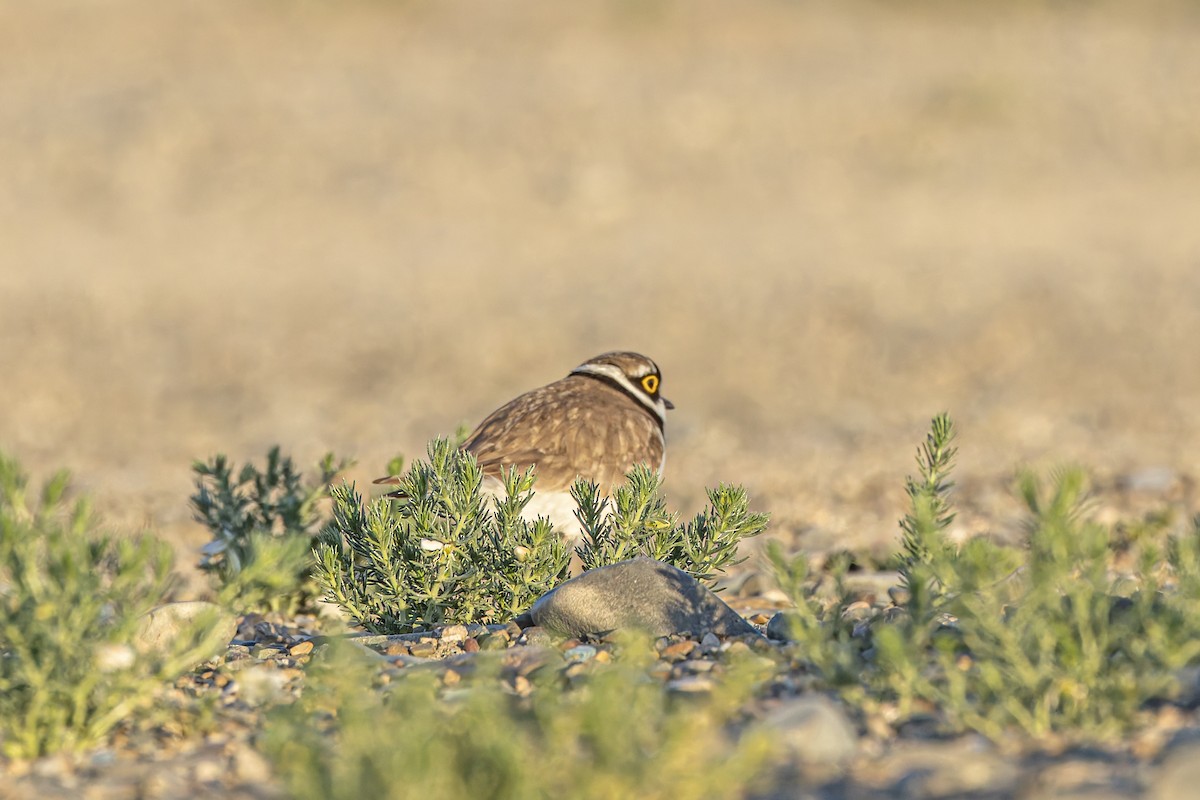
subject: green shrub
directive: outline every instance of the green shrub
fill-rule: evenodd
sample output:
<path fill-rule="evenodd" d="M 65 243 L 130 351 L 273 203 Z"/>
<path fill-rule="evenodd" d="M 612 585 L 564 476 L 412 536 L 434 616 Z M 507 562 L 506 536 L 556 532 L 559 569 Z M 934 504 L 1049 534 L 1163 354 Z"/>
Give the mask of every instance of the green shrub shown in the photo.
<path fill-rule="evenodd" d="M 268 452 L 263 470 L 248 462 L 236 473 L 223 454 L 193 465 L 196 491 L 191 500 L 196 519 L 206 525 L 214 538 L 204 549 L 200 567 L 215 578 L 220 602 L 238 611 L 277 611 L 288 613 L 311 610 L 321 592 L 312 574 L 314 561 L 312 550 L 325 519 L 318 502 L 329 495 L 329 486 L 336 475 L 349 467 L 349 461 L 336 462 L 330 452 L 316 466 L 316 476 L 306 482 L 289 457 L 282 457 L 278 446 Z"/>
<path fill-rule="evenodd" d="M 614 563 L 641 555 L 671 564 L 708 583 L 714 583 L 719 572 L 744 560 L 735 558 L 740 540 L 761 534 L 768 522 L 767 514 L 751 513 L 744 488 L 723 485 L 708 491 L 709 507 L 685 525 L 679 525 L 674 514 L 667 511 L 660 489 L 661 479 L 658 473 L 643 465 L 638 465 L 628 474 L 626 483 L 618 487 L 613 498 L 604 497 L 595 483 L 578 479 L 570 491 L 578 506 L 577 515 L 584 529 L 578 555 L 585 570 Z"/>
<path fill-rule="evenodd" d="M 1028 511 L 1026 548 L 1006 547 L 979 537 L 954 547 L 944 535 L 952 516 L 949 500 L 953 426 L 945 416 L 934 419 L 932 432 L 918 455 L 921 479 L 908 481 L 911 509 L 902 522 L 900 571 L 908 596 L 903 608 L 856 622 L 849 636 L 843 613 L 852 599 L 843 589 L 830 605 L 818 602 L 801 559 L 787 560 L 777 546 L 768 553 L 780 583 L 798 604 L 790 623 L 798 654 L 851 702 L 869 711 L 891 704 L 891 716 L 902 722 L 920 708 L 934 708 L 950 730 L 972 729 L 999 740 L 1016 732 L 1033 737 L 1062 736 L 1094 740 L 1112 739 L 1139 725 L 1146 702 L 1174 695 L 1179 669 L 1200 659 L 1200 523 L 1162 549 L 1152 539 L 1164 526 L 1140 526 L 1136 570 L 1123 576 L 1112 568 L 1116 553 L 1131 546 L 1128 538 L 1087 518 L 1086 477 L 1080 469 L 1059 470 L 1048 485 L 1028 471 L 1018 478 L 1018 491 Z"/>
<path fill-rule="evenodd" d="M 50 753 L 84 749 L 99 744 L 115 725 L 149 704 L 164 680 L 172 679 L 210 651 L 214 643 L 204 641 L 204 621 L 180 637 L 168 651 L 142 652 L 134 645 L 140 616 L 161 600 L 171 566 L 170 549 L 155 539 L 98 537 L 86 500 L 67 501 L 68 473 L 59 471 L 35 494 L 29 492 L 28 479 L 16 462 L 0 454 L 0 748 L 6 756 L 30 758 Z"/>
<path fill-rule="evenodd" d="M 270 718 L 261 745 L 295 798 L 557 798 L 741 798 L 754 786 L 771 754 L 768 736 L 741 724 L 739 710 L 760 677 L 752 666 L 733 667 L 711 697 L 672 697 L 634 658 L 595 668 L 581 684 L 570 687 L 548 675 L 525 697 L 500 675 L 496 659 L 476 658 L 474 675 L 452 690 L 444 690 L 436 672 L 411 669 L 397 675 L 385 690 L 379 689 L 379 663 L 345 645 L 331 651 L 325 664 L 311 667 L 303 699 L 290 707 L 277 709 Z"/>
<path fill-rule="evenodd" d="M 353 487 L 334 488 L 334 518 L 318 551 L 318 576 L 331 599 L 345 609 L 357 623 L 376 633 L 402 633 L 443 623 L 488 622 L 509 620 L 568 577 L 570 549 L 545 518 L 531 524 L 520 516 L 535 491 L 533 470 L 505 474 L 506 497 L 494 502 L 481 491 L 483 475 L 473 455 L 439 439 L 429 445 L 428 460 L 415 463 L 402 480 L 393 498 L 380 498 L 365 506 Z M 585 531 L 579 553 L 585 569 L 645 555 L 669 562 L 704 580 L 734 561 L 737 542 L 764 530 L 766 515 L 750 513 L 744 490 L 723 486 L 710 492 L 710 508 L 682 527 L 665 508 L 657 474 L 638 466 L 610 502 L 594 484 L 578 480 L 572 490 Z"/>
<path fill-rule="evenodd" d="M 366 506 L 352 485 L 333 488 L 333 519 L 317 551 L 317 575 L 329 596 L 370 632 L 402 633 L 443 623 L 487 622 L 510 619 L 566 577 L 570 556 L 566 545 L 545 519 L 531 524 L 519 515 L 532 496 L 533 473 L 512 471 L 505 475 L 506 498 L 494 504 L 481 492 L 482 474 L 473 455 L 440 438 L 429 445 L 428 460 L 414 463 L 397 488 L 398 498 L 380 497 Z"/>

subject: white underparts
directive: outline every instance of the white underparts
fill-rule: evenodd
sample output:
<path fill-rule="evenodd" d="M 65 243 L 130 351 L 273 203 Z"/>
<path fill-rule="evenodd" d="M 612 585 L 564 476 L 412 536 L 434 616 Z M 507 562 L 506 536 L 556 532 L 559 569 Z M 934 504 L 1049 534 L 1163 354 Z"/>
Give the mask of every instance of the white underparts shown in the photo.
<path fill-rule="evenodd" d="M 574 546 L 582 536 L 582 527 L 574 514 L 577 507 L 574 500 L 568 492 L 544 491 L 536 491 L 522 512 L 522 517 L 533 523 L 539 516 L 548 518 L 555 530 L 559 532 L 567 543 Z M 493 476 L 484 476 L 481 488 L 483 493 L 490 497 L 499 499 L 505 496 L 503 484 L 499 479 Z"/>

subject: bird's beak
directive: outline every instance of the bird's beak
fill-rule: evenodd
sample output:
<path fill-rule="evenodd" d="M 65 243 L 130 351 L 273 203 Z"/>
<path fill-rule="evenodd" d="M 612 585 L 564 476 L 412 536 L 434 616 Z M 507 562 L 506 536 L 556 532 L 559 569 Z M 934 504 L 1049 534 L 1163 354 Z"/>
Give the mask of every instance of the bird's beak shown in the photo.
<path fill-rule="evenodd" d="M 675 408 L 674 404 L 669 400 L 664 397 L 659 398 L 662 400 L 666 408 L 670 410 Z"/>

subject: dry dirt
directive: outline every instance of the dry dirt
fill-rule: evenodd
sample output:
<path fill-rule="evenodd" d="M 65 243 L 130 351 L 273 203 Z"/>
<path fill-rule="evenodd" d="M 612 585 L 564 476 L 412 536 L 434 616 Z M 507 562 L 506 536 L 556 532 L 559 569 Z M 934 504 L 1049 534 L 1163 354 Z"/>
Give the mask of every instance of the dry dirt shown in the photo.
<path fill-rule="evenodd" d="M 353 478 L 375 477 L 394 453 L 419 454 L 427 442 L 605 349 L 639 349 L 659 361 L 675 411 L 669 421 L 668 493 L 685 512 L 697 509 L 704 485 L 741 481 L 775 518 L 773 532 L 802 547 L 891 546 L 915 447 L 934 412 L 949 410 L 960 424 L 962 530 L 1003 529 L 1017 509 L 1007 490 L 1016 465 L 1084 461 L 1105 490 L 1129 475 L 1190 513 L 1200 461 L 1200 46 L 1200 13 L 1194 3 L 706 2 L 91 2 L 0 2 L 0 448 L 38 474 L 68 466 L 118 527 L 150 527 L 173 539 L 186 563 L 205 537 L 187 510 L 191 460 L 219 452 L 258 458 L 275 442 L 307 463 L 328 449 L 359 460 Z"/>

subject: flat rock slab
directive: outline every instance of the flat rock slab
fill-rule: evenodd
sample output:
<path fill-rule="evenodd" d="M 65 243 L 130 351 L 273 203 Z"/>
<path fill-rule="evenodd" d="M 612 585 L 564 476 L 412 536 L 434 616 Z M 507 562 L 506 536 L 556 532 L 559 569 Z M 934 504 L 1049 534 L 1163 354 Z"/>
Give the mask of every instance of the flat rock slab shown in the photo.
<path fill-rule="evenodd" d="M 537 601 L 528 614 L 534 624 L 565 636 L 599 636 L 620 629 L 638 629 L 656 636 L 684 633 L 700 636 L 710 633 L 720 636 L 758 635 L 757 630 L 714 594 L 685 572 L 673 566 L 644 557 L 590 570 L 560 585 Z"/>

